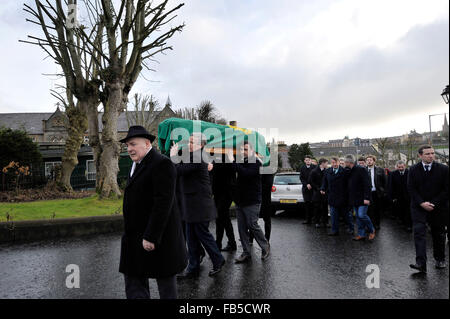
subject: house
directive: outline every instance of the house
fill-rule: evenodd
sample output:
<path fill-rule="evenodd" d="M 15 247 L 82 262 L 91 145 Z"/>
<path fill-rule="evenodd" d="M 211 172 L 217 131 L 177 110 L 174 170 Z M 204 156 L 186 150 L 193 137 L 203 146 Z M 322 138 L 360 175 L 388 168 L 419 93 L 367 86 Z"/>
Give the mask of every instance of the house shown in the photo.
<path fill-rule="evenodd" d="M 42 173 L 48 179 L 53 177 L 56 165 L 61 164 L 61 160 L 64 150 L 65 142 L 68 136 L 67 130 L 68 120 L 66 114 L 57 107 L 56 111 L 52 113 L 0 113 L 0 127 L 4 127 L 13 129 L 26 131 L 29 137 L 37 144 L 43 159 Z M 83 143 L 78 153 L 78 163 L 73 172 L 71 178 L 71 184 L 74 189 L 94 188 L 96 175 L 92 149 L 89 145 L 88 132 L 86 132 Z M 177 116 L 171 107 L 169 99 L 168 102 L 162 110 L 155 111 L 148 115 L 147 128 L 151 134 L 157 136 L 157 132 L 159 123 L 168 118 Z M 118 139 L 124 138 L 127 134 L 129 126 L 134 125 L 133 119 L 135 111 L 130 111 L 121 113 L 118 119 Z M 123 148 L 119 160 L 119 173 L 118 175 L 119 183 L 126 178 L 127 174 L 132 163 L 125 148 Z M 100 136 L 103 128 L 102 121 L 103 113 L 99 113 L 98 118 Z M 157 141 L 155 141 L 153 146 L 157 147 Z"/>

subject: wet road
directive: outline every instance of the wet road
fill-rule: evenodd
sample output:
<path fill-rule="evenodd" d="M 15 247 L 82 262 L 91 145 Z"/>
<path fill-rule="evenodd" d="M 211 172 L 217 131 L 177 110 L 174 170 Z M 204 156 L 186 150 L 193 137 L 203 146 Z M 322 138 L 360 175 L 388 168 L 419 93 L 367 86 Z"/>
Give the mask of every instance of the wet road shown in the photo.
<path fill-rule="evenodd" d="M 259 245 L 254 244 L 252 263 L 236 265 L 233 260 L 240 252 L 240 246 L 237 253 L 223 253 L 227 262 L 222 272 L 214 278 L 207 277 L 212 263 L 205 257 L 200 278 L 178 281 L 179 298 L 449 298 L 449 270 L 435 270 L 432 257 L 431 240 L 429 240 L 429 269 L 427 275 L 414 276 L 408 265 L 414 261 L 414 247 L 412 234 L 406 233 L 393 220 L 385 220 L 375 242 L 354 242 L 349 235 L 342 234 L 338 237 L 328 237 L 325 230 L 302 224 L 302 219 L 288 214 L 282 214 L 274 218 L 271 243 L 272 255 L 267 261 L 261 262 Z M 16 245 L 0 245 L 0 298 L 125 298 L 123 278 L 118 271 L 120 234 L 111 234 Z M 65 282 L 68 275 L 65 271 L 68 264 L 77 264 L 80 270 L 80 288 L 67 289 Z M 366 266 L 370 264 L 377 264 L 380 270 L 380 288 L 366 288 Z M 157 298 L 158 294 L 155 281 L 150 280 L 151 294 Z M 236 220 L 232 221 L 237 235 Z M 214 223 L 210 228 L 214 235 Z"/>

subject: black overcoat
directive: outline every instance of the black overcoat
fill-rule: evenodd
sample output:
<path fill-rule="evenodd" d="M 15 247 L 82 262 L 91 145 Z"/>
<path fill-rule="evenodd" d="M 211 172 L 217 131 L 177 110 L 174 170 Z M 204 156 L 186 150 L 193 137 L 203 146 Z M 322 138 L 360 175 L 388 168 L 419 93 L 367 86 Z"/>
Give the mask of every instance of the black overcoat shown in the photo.
<path fill-rule="evenodd" d="M 301 166 L 300 171 L 299 169 L 300 174 L 300 178 L 302 185 L 302 191 L 303 197 L 305 202 L 309 202 L 312 201 L 313 190 L 308 190 L 307 186 L 309 177 L 309 176 L 311 172 L 317 166 L 311 164 L 309 168 L 305 165 Z"/>
<path fill-rule="evenodd" d="M 391 200 L 396 199 L 400 201 L 408 202 L 408 204 L 410 200 L 409 195 L 407 188 L 407 178 L 409 170 L 405 169 L 404 173 L 405 174 L 401 175 L 399 170 L 392 172 L 389 177 L 388 193 Z"/>
<path fill-rule="evenodd" d="M 326 202 L 327 198 L 327 195 L 323 195 L 320 193 L 320 189 L 322 185 L 324 176 L 324 173 L 325 169 L 323 170 L 320 169 L 320 166 L 318 166 L 313 169 L 309 175 L 308 182 L 311 185 L 313 194 L 312 197 L 312 201 L 315 202 Z"/>
<path fill-rule="evenodd" d="M 368 173 L 367 169 L 358 165 L 356 165 L 348 171 L 349 177 L 348 176 L 349 207 L 355 207 L 364 206 L 364 200 L 371 200 L 371 182 Z"/>
<path fill-rule="evenodd" d="M 211 181 L 208 169 L 208 164 L 203 161 L 196 163 L 193 162 L 193 156 L 190 156 L 191 163 L 182 163 L 175 164 L 184 197 L 183 203 L 185 208 L 182 211 L 182 218 L 185 222 L 192 223 L 207 222 L 217 219 L 217 214 L 216 207 L 212 195 Z"/>
<path fill-rule="evenodd" d="M 411 209 L 418 212 L 427 213 L 420 205 L 422 203 L 427 201 L 433 203 L 435 207 L 432 213 L 439 213 L 446 216 L 445 217 L 448 221 L 449 209 L 449 193 L 448 195 L 449 187 L 449 167 L 439 163 L 433 162 L 431 169 L 428 173 L 425 173 L 422 162 L 420 162 L 410 167 L 407 179 L 407 186 L 411 199 Z"/>
<path fill-rule="evenodd" d="M 124 232 L 121 243 L 121 250 L 119 271 L 125 274 L 138 277 L 155 278 L 160 278 L 172 276 L 182 271 L 187 266 L 187 252 L 181 224 L 181 220 L 175 195 L 176 180 L 177 176 L 175 167 L 170 159 L 152 148 L 139 165 L 132 176 L 128 181 L 125 190 L 123 204 Z M 152 252 L 144 250 L 142 244 L 143 238 L 155 244 L 155 248 Z"/>
<path fill-rule="evenodd" d="M 321 189 L 326 192 L 328 198 L 328 202 L 330 206 L 335 207 L 348 207 L 348 180 L 347 182 L 348 174 L 343 167 L 339 167 L 337 171 L 339 172 L 335 173 L 332 167 L 326 170 L 324 174 L 323 183 Z"/>

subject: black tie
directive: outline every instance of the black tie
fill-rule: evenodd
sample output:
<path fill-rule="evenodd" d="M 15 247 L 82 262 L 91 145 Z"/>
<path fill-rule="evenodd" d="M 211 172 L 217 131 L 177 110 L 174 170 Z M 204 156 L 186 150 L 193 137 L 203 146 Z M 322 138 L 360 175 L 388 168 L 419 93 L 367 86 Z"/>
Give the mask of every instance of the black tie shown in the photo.
<path fill-rule="evenodd" d="M 430 165 L 425 165 L 425 169 L 427 173 L 428 172 L 430 171 Z"/>

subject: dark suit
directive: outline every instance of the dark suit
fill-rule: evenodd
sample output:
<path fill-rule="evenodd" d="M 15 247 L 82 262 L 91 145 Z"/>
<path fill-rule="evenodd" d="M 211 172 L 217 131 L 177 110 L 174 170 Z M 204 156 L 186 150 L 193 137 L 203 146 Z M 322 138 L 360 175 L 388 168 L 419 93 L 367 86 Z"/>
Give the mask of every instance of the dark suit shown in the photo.
<path fill-rule="evenodd" d="M 216 222 L 216 240 L 218 248 L 221 249 L 224 232 L 226 232 L 228 240 L 228 245 L 232 247 L 236 247 L 236 244 L 233 227 L 230 217 L 230 207 L 233 200 L 232 196 L 236 181 L 236 177 L 231 165 L 223 162 L 221 163 L 214 163 L 214 167 L 212 171 L 212 188 L 214 196 L 214 201 L 216 205 L 218 216 Z"/>
<path fill-rule="evenodd" d="M 323 181 L 321 188 L 322 191 L 326 192 L 330 208 L 330 212 L 332 224 L 332 233 L 339 233 L 339 216 L 343 216 L 349 231 L 353 231 L 353 222 L 351 213 L 348 207 L 348 171 L 341 167 L 339 167 L 336 173 L 332 167 L 325 170 Z"/>
<path fill-rule="evenodd" d="M 128 181 L 125 189 L 123 202 L 124 234 L 121 241 L 121 250 L 119 271 L 126 276 L 127 295 L 130 298 L 139 297 L 146 293 L 142 288 L 138 294 L 128 293 L 134 289 L 127 283 L 127 279 L 138 279 L 144 286 L 146 278 L 166 278 L 171 277 L 183 270 L 186 266 L 187 262 L 185 242 L 182 230 L 180 215 L 175 197 L 176 179 L 176 170 L 172 161 L 152 148 L 143 159 L 135 170 L 133 175 Z M 145 251 L 142 245 L 143 239 L 153 243 L 156 248 L 152 251 Z"/>
<path fill-rule="evenodd" d="M 202 161 L 198 163 L 194 160 L 194 154 L 190 152 L 190 163 L 180 163 L 176 164 L 176 169 L 179 176 L 184 195 L 184 202 L 185 208 L 182 213 L 182 217 L 186 224 L 186 236 L 188 247 L 189 264 L 186 272 L 198 272 L 200 265 L 200 253 L 203 246 L 213 262 L 213 268 L 219 268 L 224 259 L 219 250 L 216 241 L 209 231 L 209 222 L 216 219 L 217 215 L 215 204 L 212 197 L 212 193 L 208 168 L 208 164 Z M 195 155 L 200 155 L 199 151 Z"/>
<path fill-rule="evenodd" d="M 313 195 L 312 196 L 312 200 L 314 207 L 314 222 L 317 224 L 321 224 L 325 225 L 328 221 L 328 213 L 327 196 L 320 193 L 320 190 L 323 182 L 324 174 L 325 169 L 321 170 L 320 166 L 318 166 L 312 170 L 310 174 L 308 179 L 308 183 L 312 186 Z"/>
<path fill-rule="evenodd" d="M 395 214 L 402 222 L 406 227 L 411 227 L 412 225 L 410 207 L 410 198 L 407 187 L 407 178 L 409 170 L 405 169 L 402 174 L 398 169 L 390 174 L 388 190 L 389 199 L 395 202 L 393 207 Z"/>
<path fill-rule="evenodd" d="M 299 171 L 300 173 L 300 178 L 302 185 L 302 192 L 304 200 L 305 208 L 306 221 L 311 222 L 313 217 L 314 211 L 312 203 L 312 197 L 313 193 L 312 190 L 308 190 L 307 186 L 310 173 L 317 166 L 313 165 L 310 165 L 309 169 L 306 165 L 302 165 Z"/>
<path fill-rule="evenodd" d="M 445 261 L 445 226 L 448 227 L 449 213 L 449 199 L 448 195 L 449 187 L 448 175 L 449 171 L 448 166 L 434 162 L 433 163 L 429 172 L 425 172 L 422 162 L 410 167 L 407 183 L 408 190 L 411 198 L 411 211 L 416 252 L 416 262 L 418 265 L 425 266 L 427 261 L 426 248 L 426 223 L 430 224 L 433 243 L 433 255 L 436 261 Z M 428 201 L 435 205 L 434 209 L 430 213 L 422 208 L 420 204 Z"/>
<path fill-rule="evenodd" d="M 374 166 L 374 173 L 375 191 L 371 191 L 371 203 L 368 209 L 368 214 L 374 224 L 376 228 L 379 228 L 381 219 L 381 216 L 384 204 L 384 200 L 386 196 L 387 178 L 384 169 L 376 166 Z M 372 190 L 372 179 L 370 177 L 371 186 Z M 366 169 L 369 175 L 369 168 Z"/>

